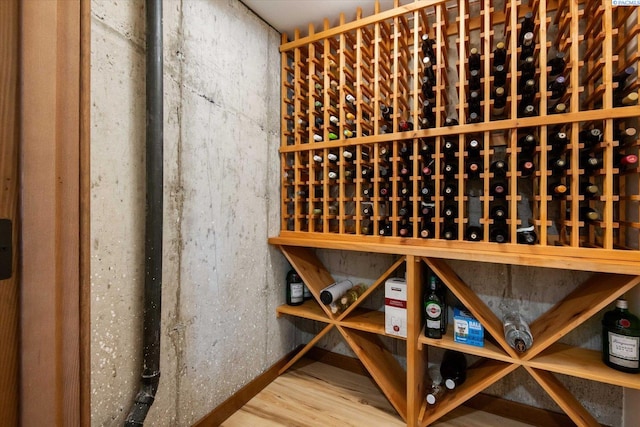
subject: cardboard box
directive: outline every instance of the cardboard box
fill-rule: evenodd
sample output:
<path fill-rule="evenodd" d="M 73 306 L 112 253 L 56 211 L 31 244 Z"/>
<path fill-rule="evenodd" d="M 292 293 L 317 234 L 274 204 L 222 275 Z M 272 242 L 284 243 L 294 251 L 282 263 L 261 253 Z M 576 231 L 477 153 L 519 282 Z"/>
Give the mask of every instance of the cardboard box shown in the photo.
<path fill-rule="evenodd" d="M 472 314 L 465 310 L 455 306 L 454 311 L 454 341 L 457 342 L 482 347 L 484 346 L 484 329 L 482 325 L 478 320 L 474 318 Z"/>
<path fill-rule="evenodd" d="M 385 332 L 388 334 L 407 338 L 407 285 L 405 279 L 396 278 L 392 278 L 385 281 Z"/>

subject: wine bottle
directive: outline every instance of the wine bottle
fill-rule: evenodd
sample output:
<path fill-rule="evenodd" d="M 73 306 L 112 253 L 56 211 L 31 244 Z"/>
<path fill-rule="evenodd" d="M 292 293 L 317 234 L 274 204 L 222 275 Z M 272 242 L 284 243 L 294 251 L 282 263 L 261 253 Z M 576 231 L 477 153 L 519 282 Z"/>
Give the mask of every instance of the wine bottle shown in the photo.
<path fill-rule="evenodd" d="M 454 126 L 459 124 L 457 119 L 453 117 L 447 117 L 445 120 L 445 126 Z"/>
<path fill-rule="evenodd" d="M 399 152 L 400 157 L 407 161 L 409 161 L 409 160 L 413 154 L 413 144 L 411 143 L 402 143 L 402 144 L 399 149 L 398 154 Z"/>
<path fill-rule="evenodd" d="M 398 216 L 404 218 L 408 218 L 412 215 L 413 211 L 413 207 L 411 203 L 409 203 L 405 202 L 398 210 Z"/>
<path fill-rule="evenodd" d="M 522 92 L 522 99 L 520 104 L 522 110 L 522 106 L 530 105 L 534 102 L 536 93 L 536 85 L 534 79 L 527 79 L 522 87 L 521 94 Z"/>
<path fill-rule="evenodd" d="M 362 202 L 363 207 L 362 208 L 362 213 L 364 217 L 368 218 L 372 216 L 374 212 L 373 211 L 373 203 L 371 202 Z"/>
<path fill-rule="evenodd" d="M 507 163 L 503 160 L 497 160 L 493 162 L 492 162 L 490 166 L 490 170 L 494 175 L 494 177 L 506 177 L 508 167 Z"/>
<path fill-rule="evenodd" d="M 604 363 L 611 368 L 628 373 L 636 373 L 640 372 L 640 319 L 628 311 L 628 302 L 622 298 L 616 299 L 615 309 L 605 313 L 602 320 L 602 358 Z"/>
<path fill-rule="evenodd" d="M 524 353 L 533 345 L 533 337 L 527 323 L 523 318 L 520 313 L 512 311 L 504 314 L 503 319 L 503 326 L 505 338 L 508 344 L 519 353 Z"/>
<path fill-rule="evenodd" d="M 565 94 L 567 89 L 565 79 L 563 76 L 559 76 L 549 84 L 548 87 L 548 91 L 551 91 L 551 94 L 549 98 L 549 107 L 555 106 Z"/>
<path fill-rule="evenodd" d="M 548 161 L 548 170 L 552 171 L 552 176 L 562 176 L 565 172 L 568 167 L 567 162 L 563 159 L 559 157 L 550 157 Z"/>
<path fill-rule="evenodd" d="M 466 239 L 470 241 L 481 241 L 483 237 L 483 232 L 482 227 L 473 225 L 469 225 L 466 229 Z"/>
<path fill-rule="evenodd" d="M 559 102 L 552 107 L 551 106 L 548 110 L 548 115 L 557 114 L 563 114 L 568 112 L 567 107 L 568 106 L 564 103 Z"/>
<path fill-rule="evenodd" d="M 353 283 L 349 280 L 343 280 L 339 282 L 335 282 L 321 290 L 320 295 L 320 300 L 325 304 L 330 304 L 334 301 L 339 301 L 342 296 L 346 293 L 346 291 L 353 287 Z"/>
<path fill-rule="evenodd" d="M 423 68 L 424 76 L 428 78 L 430 81 L 434 82 L 436 81 L 436 77 L 433 68 L 434 63 L 433 63 L 431 58 L 427 56 L 423 58 Z"/>
<path fill-rule="evenodd" d="M 466 379 L 467 363 L 466 358 L 464 354 L 455 350 L 447 349 L 444 353 L 440 367 L 440 371 L 446 387 L 451 390 L 463 384 Z"/>
<path fill-rule="evenodd" d="M 535 136 L 531 133 L 527 133 L 518 139 L 517 144 L 521 149 L 521 154 L 528 157 L 533 156 L 536 150 L 537 145 L 537 141 Z"/>
<path fill-rule="evenodd" d="M 392 225 L 387 221 L 381 221 L 379 224 L 379 235 L 382 236 L 391 236 L 392 234 Z"/>
<path fill-rule="evenodd" d="M 340 300 L 341 304 L 344 308 L 346 308 L 353 304 L 361 295 L 363 295 L 367 288 L 364 284 L 358 284 L 347 290 Z"/>
<path fill-rule="evenodd" d="M 559 76 L 564 72 L 566 66 L 565 55 L 563 52 L 557 52 L 554 58 L 552 58 L 548 61 L 547 65 L 551 67 L 548 77 L 548 81 L 552 81 Z"/>
<path fill-rule="evenodd" d="M 594 199 L 597 195 L 599 190 L 597 186 L 589 181 L 585 181 L 580 184 L 580 192 L 585 198 L 586 199 Z"/>
<path fill-rule="evenodd" d="M 301 278 L 293 268 L 287 273 L 286 280 L 286 302 L 288 305 L 295 306 L 301 305 L 304 301 L 304 284 Z"/>
<path fill-rule="evenodd" d="M 518 42 L 520 47 L 523 43 L 527 33 L 531 33 L 533 37 L 533 32 L 535 28 L 535 23 L 533 17 L 533 12 L 527 12 L 524 17 L 521 25 Z"/>
<path fill-rule="evenodd" d="M 498 65 L 493 68 L 494 83 L 494 87 L 501 87 L 505 86 L 506 82 L 507 73 L 504 65 Z"/>
<path fill-rule="evenodd" d="M 421 38 L 422 38 L 422 43 L 421 47 L 423 55 L 430 57 L 431 61 L 435 63 L 436 56 L 435 55 L 435 49 L 434 49 L 436 41 L 434 39 L 430 38 L 428 34 L 423 34 Z"/>
<path fill-rule="evenodd" d="M 614 152 L 614 167 L 620 169 L 622 173 L 627 169 L 632 167 L 638 164 L 638 156 L 634 154 L 627 154 L 619 152 Z"/>
<path fill-rule="evenodd" d="M 445 159 L 453 159 L 458 151 L 458 143 L 455 141 L 451 139 L 446 139 L 443 145 L 443 153 L 445 157 Z"/>
<path fill-rule="evenodd" d="M 535 49 L 534 36 L 533 32 L 528 32 L 524 34 L 521 47 L 522 49 L 520 58 L 522 62 L 528 57 L 533 56 Z"/>
<path fill-rule="evenodd" d="M 458 208 L 457 204 L 453 203 L 446 203 L 443 208 L 442 215 L 445 219 L 450 220 L 452 220 L 458 216 Z"/>
<path fill-rule="evenodd" d="M 521 75 L 520 81 L 518 86 L 521 93 L 524 84 L 529 80 L 534 80 L 536 71 L 535 60 L 534 56 L 529 56 L 524 59 L 520 67 Z"/>
<path fill-rule="evenodd" d="M 429 388 L 426 396 L 426 400 L 429 405 L 433 405 L 437 403 L 444 395 L 446 390 L 445 386 L 438 384 L 433 383 Z"/>
<path fill-rule="evenodd" d="M 424 239 L 431 238 L 434 236 L 434 224 L 426 218 L 422 220 L 420 230 L 420 237 Z"/>
<path fill-rule="evenodd" d="M 495 221 L 504 221 L 507 219 L 508 213 L 507 208 L 505 205 L 501 204 L 495 204 L 491 209 L 490 213 L 490 217 Z"/>
<path fill-rule="evenodd" d="M 443 166 L 442 169 L 442 174 L 444 175 L 445 179 L 454 179 L 458 169 L 457 164 L 457 162 L 450 161 L 446 161 Z"/>
<path fill-rule="evenodd" d="M 408 181 L 411 179 L 412 173 L 411 164 L 412 163 L 404 162 L 398 166 L 398 176 L 403 180 Z"/>
<path fill-rule="evenodd" d="M 380 104 L 381 113 L 384 120 L 390 122 L 392 121 L 393 110 L 393 106 L 387 106 L 383 104 Z"/>
<path fill-rule="evenodd" d="M 619 107 L 637 105 L 639 97 L 637 92 L 631 92 L 625 96 L 619 95 L 614 94 L 614 107 Z"/>
<path fill-rule="evenodd" d="M 435 93 L 433 89 L 434 83 L 434 81 L 430 79 L 426 76 L 425 75 L 422 79 L 422 83 L 421 88 L 423 97 L 425 101 L 428 101 L 433 102 L 435 99 Z"/>
<path fill-rule="evenodd" d="M 425 334 L 428 338 L 437 339 L 442 339 L 442 332 L 441 328 L 442 324 L 442 318 L 444 313 L 443 304 L 438 293 L 438 285 L 436 276 L 432 273 L 429 278 L 429 291 L 425 300 L 424 305 L 426 321 Z"/>
<path fill-rule="evenodd" d="M 443 187 L 442 191 L 442 195 L 446 198 L 451 199 L 457 196 L 458 191 L 457 184 L 456 182 L 450 181 L 449 182 L 445 182 L 445 184 Z"/>
<path fill-rule="evenodd" d="M 490 241 L 497 243 L 508 243 L 508 229 L 505 221 L 500 221 L 502 222 L 497 222 L 491 225 L 490 230 Z"/>
<path fill-rule="evenodd" d="M 435 161 L 436 160 L 432 159 L 427 162 L 422 164 L 421 171 L 422 176 L 426 178 L 427 177 L 431 176 L 433 173 L 433 165 Z"/>
<path fill-rule="evenodd" d="M 520 173 L 522 178 L 526 178 L 531 176 L 534 174 L 535 170 L 535 164 L 532 159 L 526 158 L 519 160 L 518 165 L 518 169 Z"/>
<path fill-rule="evenodd" d="M 480 71 L 475 69 L 470 71 L 469 80 L 469 89 L 473 91 L 477 91 L 481 89 L 481 84 Z"/>
<path fill-rule="evenodd" d="M 507 99 L 505 89 L 502 87 L 498 87 L 493 91 L 493 96 L 494 102 L 492 110 L 492 116 L 495 118 L 499 118 L 503 116 L 506 108 L 506 101 Z"/>
<path fill-rule="evenodd" d="M 551 147 L 551 154 L 558 155 L 564 152 L 569 142 L 568 135 L 564 132 L 555 132 L 549 136 L 548 140 Z"/>
<path fill-rule="evenodd" d="M 597 174 L 601 170 L 603 166 L 602 159 L 597 157 L 592 156 L 587 154 L 588 155 L 583 155 L 579 158 L 580 162 L 580 168 L 584 169 L 585 173 L 590 176 Z"/>
<path fill-rule="evenodd" d="M 467 160 L 467 165 L 466 170 L 469 178 L 474 179 L 479 177 L 482 170 L 482 159 L 478 157 L 472 157 Z"/>
<path fill-rule="evenodd" d="M 441 234 L 443 239 L 448 240 L 457 240 L 458 236 L 458 229 L 457 225 L 453 222 L 445 222 L 443 225 L 442 232 Z"/>
<path fill-rule="evenodd" d="M 624 92 L 627 80 L 635 73 L 635 69 L 632 67 L 628 67 L 623 70 L 612 77 L 612 82 L 617 86 L 613 89 L 615 93 L 620 93 Z"/>
<path fill-rule="evenodd" d="M 601 130 L 596 128 L 591 128 L 593 129 L 580 131 L 579 136 L 579 142 L 584 144 L 585 148 L 590 149 L 602 142 L 603 135 Z"/>
<path fill-rule="evenodd" d="M 467 150 L 470 156 L 479 156 L 482 149 L 482 144 L 481 140 L 475 137 L 472 137 L 467 144 Z"/>
<path fill-rule="evenodd" d="M 561 183 L 553 183 L 549 185 L 549 191 L 548 191 L 552 198 L 557 199 L 562 199 L 566 197 L 568 191 L 568 187 L 565 185 Z"/>
<path fill-rule="evenodd" d="M 493 66 L 504 65 L 506 61 L 507 51 L 506 53 L 505 43 L 501 41 L 496 44 L 496 47 L 493 53 L 494 55 L 493 62 Z"/>
<path fill-rule="evenodd" d="M 471 71 L 475 70 L 480 71 L 481 67 L 481 57 L 479 52 L 477 48 L 470 48 L 470 52 L 468 60 L 469 70 Z"/>
<path fill-rule="evenodd" d="M 516 230 L 516 237 L 517 243 L 522 244 L 532 245 L 537 243 L 537 234 L 535 231 L 534 226 L 530 226 L 528 227 L 523 227 Z"/>
<path fill-rule="evenodd" d="M 420 204 L 419 213 L 420 217 L 424 219 L 429 219 L 433 217 L 435 204 L 434 203 L 422 201 Z"/>
<path fill-rule="evenodd" d="M 584 222 L 586 223 L 590 223 L 598 221 L 601 219 L 599 212 L 592 208 L 587 206 L 584 206 L 579 208 L 579 220 Z"/>
<path fill-rule="evenodd" d="M 627 127 L 623 129 L 616 128 L 614 132 L 614 140 L 619 141 L 620 145 L 625 145 L 628 141 L 633 141 L 637 134 L 636 128 L 631 127 Z"/>
<path fill-rule="evenodd" d="M 506 183 L 502 180 L 493 180 L 490 185 L 490 194 L 495 198 L 505 198 L 508 192 L 508 188 Z"/>

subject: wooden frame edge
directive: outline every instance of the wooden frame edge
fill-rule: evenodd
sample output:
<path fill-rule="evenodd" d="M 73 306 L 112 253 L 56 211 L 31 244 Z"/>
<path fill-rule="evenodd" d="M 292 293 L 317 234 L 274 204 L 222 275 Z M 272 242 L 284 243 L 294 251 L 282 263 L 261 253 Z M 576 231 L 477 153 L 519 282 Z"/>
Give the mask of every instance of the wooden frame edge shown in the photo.
<path fill-rule="evenodd" d="M 80 290 L 79 300 L 80 320 L 79 330 L 80 334 L 80 417 L 81 425 L 91 425 L 91 357 L 90 346 L 91 342 L 90 283 L 90 183 L 91 179 L 90 170 L 90 160 L 91 124 L 90 120 L 91 108 L 91 71 L 91 5 L 90 0 L 80 0 L 80 7 L 80 149 Z"/>

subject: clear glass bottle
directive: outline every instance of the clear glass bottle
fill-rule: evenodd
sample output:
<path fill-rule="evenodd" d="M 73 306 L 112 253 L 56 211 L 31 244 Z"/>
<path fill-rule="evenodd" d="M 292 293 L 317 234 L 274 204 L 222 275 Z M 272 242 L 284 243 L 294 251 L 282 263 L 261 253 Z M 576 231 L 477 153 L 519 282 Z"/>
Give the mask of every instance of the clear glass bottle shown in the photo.
<path fill-rule="evenodd" d="M 503 317 L 503 325 L 505 338 L 510 346 L 520 353 L 524 353 L 530 348 L 533 343 L 533 337 L 527 323 L 519 313 L 514 311 L 506 313 Z"/>
<path fill-rule="evenodd" d="M 628 302 L 621 298 L 616 301 L 615 309 L 605 313 L 602 322 L 602 355 L 604 363 L 614 369 L 629 373 L 636 373 L 640 372 L 640 319 L 628 311 Z"/>

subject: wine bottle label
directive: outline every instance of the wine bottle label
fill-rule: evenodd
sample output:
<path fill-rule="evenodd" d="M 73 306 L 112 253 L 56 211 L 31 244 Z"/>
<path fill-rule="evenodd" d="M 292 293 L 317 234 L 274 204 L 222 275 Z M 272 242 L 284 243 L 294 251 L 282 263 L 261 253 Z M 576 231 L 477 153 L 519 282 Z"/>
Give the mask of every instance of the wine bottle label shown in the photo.
<path fill-rule="evenodd" d="M 303 301 L 304 295 L 304 286 L 303 282 L 292 282 L 294 283 L 290 283 L 291 301 L 293 303 L 299 303 Z"/>
<path fill-rule="evenodd" d="M 636 369 L 640 367 L 640 337 L 636 337 L 621 335 L 610 331 L 608 332 L 609 350 L 609 362 L 622 367 Z"/>

